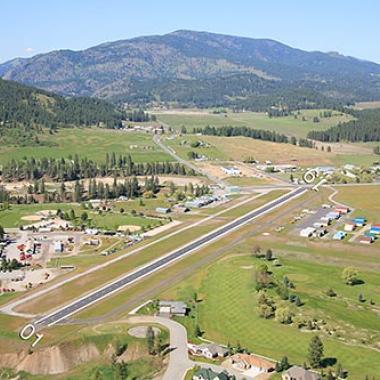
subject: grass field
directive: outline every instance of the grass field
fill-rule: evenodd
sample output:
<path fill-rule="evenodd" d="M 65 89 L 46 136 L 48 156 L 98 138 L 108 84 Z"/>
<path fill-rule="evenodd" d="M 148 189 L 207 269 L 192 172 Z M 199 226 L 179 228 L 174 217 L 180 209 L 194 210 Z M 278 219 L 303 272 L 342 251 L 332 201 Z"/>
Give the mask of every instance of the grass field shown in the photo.
<path fill-rule="evenodd" d="M 63 211 L 68 211 L 72 209 L 78 214 L 81 210 L 79 204 L 49 203 L 46 204 L 37 204 L 21 205 L 11 204 L 9 209 L 0 210 L 0 224 L 4 227 L 11 228 L 29 224 L 33 223 L 33 221 L 22 220 L 22 217 L 32 215 L 39 211 L 44 210 L 50 210 L 55 211 L 60 208 Z"/>
<path fill-rule="evenodd" d="M 380 185 L 376 186 L 370 185 L 372 186 L 363 186 L 339 187 L 339 192 L 336 196 L 335 199 L 352 207 L 355 208 L 355 214 L 359 215 L 363 215 L 367 217 L 370 222 L 380 223 Z"/>
<path fill-rule="evenodd" d="M 306 137 L 309 130 L 324 130 L 341 122 L 348 121 L 350 116 L 341 114 L 337 112 L 333 112 L 333 116 L 329 118 L 321 118 L 319 123 L 313 123 L 314 116 L 319 116 L 321 110 L 302 110 L 296 119 L 292 116 L 274 118 L 270 118 L 264 113 L 251 112 L 237 113 L 229 112 L 226 114 L 197 113 L 182 113 L 158 114 L 158 119 L 166 123 L 174 128 L 179 129 L 184 125 L 190 131 L 194 128 L 204 127 L 208 125 L 218 127 L 227 125 L 236 126 L 245 126 L 257 129 L 262 129 L 274 131 L 288 135 L 300 137 Z M 306 120 L 302 121 L 303 116 Z"/>
<path fill-rule="evenodd" d="M 326 152 L 327 144 L 325 144 L 325 151 L 300 147 L 289 144 L 284 144 L 258 140 L 245 137 L 227 137 L 186 135 L 167 140 L 165 140 L 165 144 L 171 147 L 178 155 L 184 159 L 188 159 L 188 152 L 192 151 L 204 156 L 210 160 L 228 160 L 241 161 L 249 158 L 253 158 L 262 162 L 269 160 L 275 163 L 293 163 L 300 166 L 323 165 L 333 165 L 342 166 L 348 163 L 367 167 L 372 165 L 379 158 L 371 152 L 373 148 L 370 144 L 345 144 L 341 145 L 337 144 L 333 145 L 332 152 Z M 206 147 L 191 148 L 191 143 L 196 141 L 202 142 Z"/>
<path fill-rule="evenodd" d="M 281 324 L 273 320 L 266 320 L 259 317 L 256 309 L 257 303 L 257 296 L 253 286 L 253 269 L 261 260 L 245 255 L 223 259 L 211 267 L 206 268 L 180 285 L 165 293 L 160 297 L 189 300 L 196 291 L 199 299 L 195 319 L 187 317 L 184 323 L 192 340 L 194 338 L 194 321 L 197 321 L 204 332 L 204 338 L 226 344 L 240 342 L 242 346 L 260 354 L 275 358 L 287 355 L 292 362 L 301 364 L 306 360 L 308 343 L 315 332 L 302 332 L 294 327 Z M 342 268 L 333 266 L 319 265 L 305 261 L 282 259 L 284 266 L 272 270 L 280 280 L 286 274 L 295 284 L 296 288 L 294 292 L 299 295 L 305 304 L 296 311 L 304 316 L 311 315 L 319 319 L 323 319 L 337 330 L 337 335 L 341 334 L 341 338 L 333 339 L 321 334 L 325 347 L 325 356 L 338 359 L 350 372 L 350 378 L 357 379 L 363 374 L 363 367 L 368 375 L 377 375 L 380 370 L 380 353 L 366 348 L 359 339 L 379 339 L 380 322 L 374 309 L 367 305 L 363 306 L 357 299 L 359 293 L 362 292 L 374 298 L 376 305 L 380 300 L 377 290 L 380 285 L 380 278 L 373 272 L 361 273 L 365 284 L 357 287 L 350 287 L 343 284 L 340 275 Z M 331 287 L 340 295 L 335 299 L 330 299 L 323 295 L 323 291 Z M 243 254 L 237 249 L 230 253 Z M 347 344 L 342 340 L 348 340 Z"/>
<path fill-rule="evenodd" d="M 138 201 L 131 200 L 133 201 L 122 202 L 115 208 L 116 212 L 112 213 L 104 213 L 100 214 L 87 210 L 92 225 L 101 228 L 109 230 L 114 230 L 123 225 L 134 225 L 142 227 L 155 226 L 161 225 L 161 220 L 139 216 L 140 215 L 133 216 L 125 212 L 123 214 L 119 212 L 120 208 L 124 208 L 125 211 L 129 211 L 133 210 L 140 211 L 155 210 L 147 207 L 152 207 L 152 205 L 164 203 L 164 201 L 158 201 L 151 204 L 150 200 L 146 200 L 143 205 L 139 205 Z M 50 210 L 55 211 L 59 209 L 68 212 L 73 209 L 77 217 L 79 217 L 84 210 L 79 204 L 68 204 L 62 203 L 60 204 L 52 203 L 47 204 L 11 205 L 9 209 L 3 210 L 0 211 L 0 225 L 6 228 L 12 228 L 33 223 L 33 221 L 23 220 L 22 218 L 26 216 L 33 215 L 37 212 L 43 210 Z M 79 218 L 77 222 L 80 223 Z"/>
<path fill-rule="evenodd" d="M 81 129 L 76 128 L 72 129 L 60 129 L 57 134 L 51 135 L 47 133 L 39 140 L 55 144 L 55 146 L 21 147 L 0 147 L 0 164 L 4 164 L 12 158 L 18 160 L 27 157 L 33 157 L 37 158 L 46 157 L 59 158 L 77 154 L 81 157 L 85 157 L 99 161 L 105 161 L 106 153 L 126 154 L 130 154 L 135 162 L 146 162 L 171 160 L 170 156 L 160 150 L 152 141 L 152 135 L 143 133 L 128 133 L 120 131 L 93 128 Z"/>

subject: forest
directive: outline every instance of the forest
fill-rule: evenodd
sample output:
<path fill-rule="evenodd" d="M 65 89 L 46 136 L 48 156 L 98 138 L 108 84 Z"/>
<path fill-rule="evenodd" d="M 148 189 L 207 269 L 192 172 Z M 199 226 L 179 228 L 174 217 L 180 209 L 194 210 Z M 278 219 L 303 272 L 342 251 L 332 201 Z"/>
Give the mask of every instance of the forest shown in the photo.
<path fill-rule="evenodd" d="M 226 137 L 233 137 L 240 136 L 247 137 L 259 140 L 268 141 L 279 143 L 289 143 L 293 145 L 299 145 L 299 146 L 312 148 L 314 146 L 313 142 L 307 139 L 299 139 L 297 142 L 297 138 L 293 136 L 289 137 L 283 134 L 278 133 L 273 131 L 257 129 L 250 128 L 243 126 L 244 127 L 230 126 L 223 126 L 218 128 L 211 126 L 207 126 L 203 128 L 194 128 L 194 133 L 199 133 L 205 135 L 217 136 Z M 182 133 L 187 131 L 185 128 L 182 128 Z"/>
<path fill-rule="evenodd" d="M 1 173 L 4 181 L 31 180 L 47 177 L 55 181 L 61 181 L 76 180 L 84 178 L 89 178 L 115 176 L 125 177 L 134 176 L 140 176 L 166 174 L 183 175 L 195 176 L 195 172 L 191 169 L 187 169 L 183 164 L 167 162 L 139 163 L 134 163 L 130 155 L 117 155 L 113 153 L 106 155 L 105 161 L 100 163 L 86 158 L 79 158 L 78 155 L 67 159 L 63 158 L 57 159 L 45 157 L 38 159 L 32 157 L 17 161 L 13 159 L 4 165 Z"/>
<path fill-rule="evenodd" d="M 380 141 L 380 109 L 355 110 L 351 109 L 346 109 L 345 112 L 351 114 L 355 119 L 348 122 L 342 123 L 332 127 L 324 131 L 310 131 L 307 137 L 310 139 L 326 142 L 338 142 L 342 141 L 357 142 L 361 142 Z"/>
<path fill-rule="evenodd" d="M 0 140 L 3 144 L 22 145 L 34 145 L 41 144 L 38 138 L 38 134 L 45 128 L 50 130 L 54 130 L 60 127 L 85 126 L 98 126 L 108 128 L 120 127 L 123 116 L 123 113 L 117 110 L 115 106 L 102 100 L 84 97 L 78 97 L 66 98 L 41 90 L 19 84 L 15 82 L 0 79 Z"/>

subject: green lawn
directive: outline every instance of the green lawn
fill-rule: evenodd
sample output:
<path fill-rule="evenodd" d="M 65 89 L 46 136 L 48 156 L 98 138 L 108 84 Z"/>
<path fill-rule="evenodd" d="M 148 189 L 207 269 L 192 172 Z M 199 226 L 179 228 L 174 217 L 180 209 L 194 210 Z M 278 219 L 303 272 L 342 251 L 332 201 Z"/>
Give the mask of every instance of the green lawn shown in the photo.
<path fill-rule="evenodd" d="M 309 130 L 324 130 L 341 122 L 348 121 L 350 117 L 334 111 L 332 117 L 328 118 L 321 118 L 319 123 L 313 123 L 314 116 L 319 116 L 321 110 L 302 110 L 295 120 L 294 116 L 270 118 L 264 113 L 250 112 L 238 113 L 216 114 L 159 114 L 158 119 L 175 128 L 179 129 L 183 126 L 187 127 L 190 131 L 194 128 L 205 127 L 207 124 L 215 127 L 228 125 L 237 126 L 245 126 L 257 129 L 262 129 L 274 131 L 288 135 L 293 135 L 299 137 L 306 137 Z M 303 116 L 306 120 L 302 120 Z"/>
<path fill-rule="evenodd" d="M 123 225 L 134 225 L 142 227 L 155 226 L 161 225 L 161 220 L 137 215 L 134 216 L 127 212 L 133 210 L 145 212 L 154 211 L 154 206 L 167 203 L 163 200 L 144 200 L 143 206 L 136 200 L 130 201 L 116 203 L 115 212 L 105 212 L 101 214 L 87 210 L 92 225 L 101 228 L 109 230 L 114 230 Z M 73 209 L 78 218 L 76 222 L 80 223 L 79 216 L 85 211 L 79 204 L 55 203 L 49 203 L 45 204 L 41 204 L 19 205 L 11 204 L 9 209 L 4 210 L 0 210 L 0 225 L 7 228 L 17 227 L 33 223 L 33 221 L 21 219 L 24 217 L 32 215 L 41 210 L 50 210 L 55 211 L 59 209 L 68 212 Z M 119 213 L 120 208 L 124 208 L 125 213 Z"/>
<path fill-rule="evenodd" d="M 39 211 L 44 210 L 50 210 L 55 211 L 59 209 L 66 211 L 73 209 L 77 214 L 81 212 L 80 206 L 76 204 L 68 204 L 63 203 L 59 204 L 55 203 L 48 203 L 46 204 L 37 204 L 21 205 L 11 204 L 9 209 L 0 210 L 0 224 L 4 227 L 11 228 L 29 224 L 33 223 L 33 221 L 23 220 L 22 218 L 26 216 L 32 215 Z"/>
<path fill-rule="evenodd" d="M 306 360 L 308 343 L 315 333 L 302 332 L 295 327 L 281 324 L 273 320 L 264 320 L 257 315 L 257 295 L 253 287 L 253 267 L 261 260 L 247 256 L 241 256 L 220 261 L 200 274 L 192 277 L 170 291 L 163 294 L 161 298 L 172 297 L 188 300 L 196 290 L 200 301 L 197 306 L 198 312 L 187 318 L 183 322 L 188 329 L 190 339 L 194 339 L 194 325 L 197 320 L 204 333 L 204 338 L 225 344 L 240 341 L 241 345 L 259 354 L 277 358 L 287 355 L 293 363 L 301 364 Z M 334 326 L 343 339 L 350 340 L 348 345 L 338 339 L 328 338 L 326 334 L 320 334 L 325 344 L 325 356 L 337 358 L 350 372 L 350 378 L 357 379 L 366 374 L 375 376 L 380 370 L 380 354 L 376 351 L 365 348 L 366 343 L 361 344 L 361 339 L 374 343 L 379 339 L 380 321 L 375 311 L 368 303 L 360 304 L 358 300 L 358 294 L 362 293 L 374 300 L 377 306 L 380 302 L 379 290 L 380 278 L 373 271 L 360 274 L 365 284 L 354 287 L 344 285 L 340 277 L 343 268 L 293 260 L 282 260 L 285 266 L 273 269 L 277 278 L 287 275 L 296 285 L 294 292 L 300 296 L 305 305 L 299 308 L 293 307 L 298 314 L 314 316 L 318 319 L 324 319 L 330 326 Z M 338 293 L 338 297 L 333 299 L 327 297 L 322 292 L 330 286 Z"/>
<path fill-rule="evenodd" d="M 113 230 L 117 230 L 119 226 L 126 225 L 130 225 L 142 227 L 146 228 L 149 227 L 155 227 L 165 223 L 165 221 L 163 220 L 145 217 L 139 216 L 131 216 L 133 215 L 117 212 L 109 212 L 100 214 L 96 212 L 90 212 L 88 217 L 92 220 L 90 224 L 102 229 Z"/>
<path fill-rule="evenodd" d="M 55 144 L 55 146 L 11 147 L 0 147 L 0 164 L 6 163 L 12 158 L 18 160 L 27 157 L 33 157 L 37 158 L 46 157 L 59 158 L 77 154 L 81 157 L 85 157 L 99 161 L 105 161 L 106 153 L 127 154 L 131 154 L 134 162 L 147 162 L 171 160 L 170 156 L 163 152 L 153 143 L 151 134 L 131 132 L 126 133 L 121 131 L 93 128 L 86 128 L 84 129 L 75 128 L 71 129 L 60 129 L 56 134 L 52 135 L 46 133 L 39 140 Z"/>

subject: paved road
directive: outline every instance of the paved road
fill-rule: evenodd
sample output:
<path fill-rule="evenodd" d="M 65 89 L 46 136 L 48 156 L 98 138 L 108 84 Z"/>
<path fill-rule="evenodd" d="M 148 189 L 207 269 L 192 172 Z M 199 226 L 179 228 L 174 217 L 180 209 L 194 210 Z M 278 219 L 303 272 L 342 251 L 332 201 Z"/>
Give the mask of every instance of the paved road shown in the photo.
<path fill-rule="evenodd" d="M 165 267 L 196 250 L 237 229 L 255 219 L 297 197 L 308 191 L 304 188 L 300 187 L 252 211 L 233 221 L 228 223 L 201 237 L 157 259 L 134 271 L 129 273 L 113 282 L 98 289 L 36 321 L 35 324 L 39 329 L 45 326 L 50 326 L 55 324 L 99 301 L 109 296 L 131 284 Z"/>
<path fill-rule="evenodd" d="M 227 368 L 217 365 L 193 361 L 189 359 L 187 347 L 187 332 L 184 326 L 179 323 L 169 319 L 155 316 L 135 316 L 128 318 L 127 322 L 134 324 L 159 324 L 167 328 L 170 334 L 170 354 L 168 366 L 161 380 L 182 380 L 187 371 L 188 370 L 196 365 L 206 368 L 211 368 L 217 372 L 221 372 Z M 233 369 L 227 369 L 229 373 L 235 375 L 236 379 L 240 380 L 242 379 L 251 380 L 251 377 L 244 376 L 239 372 Z"/>

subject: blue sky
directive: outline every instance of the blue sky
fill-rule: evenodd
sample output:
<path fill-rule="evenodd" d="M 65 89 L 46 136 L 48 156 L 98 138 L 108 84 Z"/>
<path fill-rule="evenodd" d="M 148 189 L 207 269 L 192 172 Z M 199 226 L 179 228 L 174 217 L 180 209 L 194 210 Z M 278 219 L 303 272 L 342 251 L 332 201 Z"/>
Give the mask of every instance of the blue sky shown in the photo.
<path fill-rule="evenodd" d="M 68 49 L 79 50 L 104 42 L 144 35 L 165 33 L 180 29 L 200 30 L 258 38 L 271 38 L 295 47 L 308 50 L 335 51 L 380 63 L 380 50 L 377 45 L 380 34 L 380 2 L 376 0 L 192 0 L 185 1 L 158 0 L 1 0 L 0 9 L 1 14 L 0 31 L 0 63 L 18 56 L 26 57 L 56 49 Z"/>

